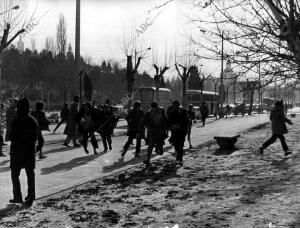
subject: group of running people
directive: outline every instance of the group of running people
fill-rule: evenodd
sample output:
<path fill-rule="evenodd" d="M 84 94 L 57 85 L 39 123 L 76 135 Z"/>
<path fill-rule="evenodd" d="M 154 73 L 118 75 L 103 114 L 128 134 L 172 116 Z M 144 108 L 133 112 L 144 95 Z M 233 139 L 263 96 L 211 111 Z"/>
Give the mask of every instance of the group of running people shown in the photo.
<path fill-rule="evenodd" d="M 163 146 L 170 133 L 169 144 L 173 145 L 177 153 L 177 162 L 182 165 L 183 159 L 183 149 L 186 135 L 191 149 L 192 148 L 190 135 L 192 123 L 195 119 L 195 114 L 193 110 L 193 106 L 189 104 L 188 109 L 181 108 L 179 101 L 174 101 L 170 107 L 166 111 L 155 102 L 151 102 L 149 111 L 143 112 L 141 102 L 135 101 L 132 108 L 128 113 L 126 118 L 127 124 L 127 133 L 128 139 L 121 151 L 121 156 L 120 160 L 123 160 L 125 155 L 133 141 L 136 140 L 135 153 L 135 157 L 140 157 L 141 146 L 141 142 L 144 138 L 146 146 L 148 144 L 147 155 L 144 163 L 149 166 L 153 148 L 159 154 L 163 154 Z M 94 154 L 97 154 L 98 144 L 94 133 L 100 134 L 105 152 L 112 149 L 112 135 L 118 121 L 112 110 L 112 106 L 108 103 L 95 107 L 88 103 L 84 103 L 79 108 L 79 97 L 75 96 L 69 110 L 66 104 L 61 111 L 61 120 L 53 131 L 55 132 L 62 122 L 67 122 L 64 132 L 67 136 L 63 145 L 69 147 L 69 143 L 73 141 L 73 147 L 83 146 L 85 152 L 88 154 L 88 141 L 90 137 L 92 146 L 94 150 Z"/>

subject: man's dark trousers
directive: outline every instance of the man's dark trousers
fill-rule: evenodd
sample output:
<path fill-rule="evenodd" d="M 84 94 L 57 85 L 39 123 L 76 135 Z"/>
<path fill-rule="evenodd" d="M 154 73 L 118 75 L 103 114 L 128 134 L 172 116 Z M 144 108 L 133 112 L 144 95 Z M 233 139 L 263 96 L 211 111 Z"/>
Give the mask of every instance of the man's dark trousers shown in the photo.
<path fill-rule="evenodd" d="M 21 170 L 22 169 L 18 167 L 15 167 L 11 168 L 11 178 L 13 186 L 13 191 L 14 199 L 20 200 L 21 199 L 22 199 L 21 187 L 19 178 Z M 33 168 L 31 168 L 25 167 L 26 174 L 27 178 L 28 192 L 27 198 L 28 197 L 34 200 L 35 198 L 35 173 Z"/>

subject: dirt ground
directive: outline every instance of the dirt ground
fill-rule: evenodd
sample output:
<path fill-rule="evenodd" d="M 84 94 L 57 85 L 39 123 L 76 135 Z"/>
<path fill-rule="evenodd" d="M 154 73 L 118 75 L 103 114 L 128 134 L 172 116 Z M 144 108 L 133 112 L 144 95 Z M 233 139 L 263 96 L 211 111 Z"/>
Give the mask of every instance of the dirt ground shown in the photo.
<path fill-rule="evenodd" d="M 174 156 L 168 156 L 153 162 L 151 170 L 146 172 L 141 165 L 124 172 L 73 189 L 50 198 L 38 201 L 32 208 L 14 212 L 0 221 L 0 227 L 66 227 L 70 228 L 89 227 L 228 227 L 300 227 L 300 144 L 300 122 L 298 117 L 286 138 L 293 155 L 285 158 L 278 141 L 267 149 L 263 158 L 258 153 L 257 147 L 270 136 L 270 125 L 243 133 L 236 146 L 239 149 L 229 154 L 220 153 L 216 144 L 208 144 L 200 148 L 186 151 L 183 167 L 176 165 Z"/>

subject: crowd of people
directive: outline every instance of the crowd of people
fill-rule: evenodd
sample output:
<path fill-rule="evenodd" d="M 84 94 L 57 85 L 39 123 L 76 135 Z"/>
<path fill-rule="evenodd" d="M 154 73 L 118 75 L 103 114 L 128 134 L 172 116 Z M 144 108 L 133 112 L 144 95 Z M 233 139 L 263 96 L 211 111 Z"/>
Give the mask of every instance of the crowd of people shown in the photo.
<path fill-rule="evenodd" d="M 179 166 L 183 165 L 184 146 L 186 135 L 189 143 L 189 148 L 193 148 L 191 141 L 191 132 L 192 124 L 195 119 L 195 114 L 193 110 L 193 106 L 189 105 L 187 109 L 181 107 L 179 101 L 174 101 L 166 111 L 155 102 L 151 102 L 149 111 L 144 112 L 140 102 L 136 101 L 126 117 L 127 123 L 127 134 L 128 138 L 121 151 L 120 161 L 123 161 L 125 155 L 133 141 L 136 140 L 135 151 L 135 157 L 141 157 L 141 141 L 145 139 L 145 143 L 148 147 L 144 162 L 146 169 L 150 167 L 150 162 L 152 155 L 154 149 L 157 155 L 163 155 L 163 148 L 166 138 L 174 148 L 176 153 L 176 160 Z M 23 203 L 20 183 L 19 178 L 21 169 L 25 169 L 27 177 L 28 189 L 28 194 L 25 198 L 25 205 L 31 206 L 35 198 L 35 170 L 36 153 L 40 159 L 46 158 L 43 154 L 44 139 L 41 131 L 49 130 L 50 121 L 46 117 L 44 109 L 44 103 L 39 101 L 36 104 L 35 110 L 29 114 L 29 101 L 25 98 L 18 101 L 14 99 L 11 103 L 11 105 L 7 110 L 7 129 L 5 139 L 7 141 L 11 141 L 10 150 L 10 158 L 11 178 L 13 186 L 13 199 L 9 201 L 12 203 Z M 89 155 L 88 146 L 88 141 L 90 140 L 95 154 L 98 154 L 98 143 L 95 136 L 96 132 L 100 135 L 102 140 L 104 151 L 112 150 L 112 135 L 117 123 L 117 119 L 112 111 L 112 107 L 108 103 L 95 107 L 90 103 L 85 103 L 80 105 L 80 98 L 75 96 L 69 109 L 65 103 L 61 111 L 61 120 L 54 129 L 54 133 L 62 123 L 66 122 L 64 133 L 67 135 L 63 145 L 69 147 L 71 140 L 74 147 L 82 146 L 85 152 Z M 287 132 L 285 122 L 292 124 L 285 116 L 283 103 L 278 101 L 275 105 L 271 112 L 270 118 L 272 123 L 273 136 L 258 149 L 263 156 L 263 151 L 279 137 L 286 156 L 292 153 L 286 144 L 284 136 Z M 201 110 L 203 126 L 208 113 L 207 106 L 203 102 Z"/>
<path fill-rule="evenodd" d="M 9 201 L 12 203 L 22 203 L 30 207 L 35 199 L 35 175 L 34 171 L 35 167 L 36 155 L 41 159 L 47 158 L 43 154 L 44 139 L 41 131 L 49 130 L 49 126 L 50 122 L 47 118 L 44 109 L 44 102 L 37 101 L 35 106 L 35 110 L 30 113 L 29 102 L 26 98 L 19 100 L 13 99 L 10 106 L 6 109 L 6 121 L 7 129 L 5 139 L 7 141 L 11 141 L 10 152 L 10 158 L 11 178 L 13 186 L 13 199 Z M 192 123 L 195 119 L 195 115 L 192 104 L 187 109 L 181 108 L 179 101 L 174 101 L 172 105 L 166 111 L 155 102 L 151 102 L 149 111 L 144 112 L 140 102 L 136 101 L 126 117 L 127 123 L 127 133 L 128 139 L 121 151 L 121 156 L 120 160 L 123 160 L 126 153 L 133 141 L 136 140 L 135 151 L 135 157 L 141 157 L 141 141 L 145 139 L 145 144 L 148 145 L 146 157 L 144 161 L 145 166 L 149 169 L 151 156 L 154 148 L 157 154 L 162 155 L 165 141 L 169 136 L 169 143 L 174 146 L 176 153 L 176 160 L 179 165 L 183 165 L 183 150 L 186 134 L 188 137 L 190 148 L 192 148 L 191 139 L 191 133 Z M 101 137 L 103 145 L 104 151 L 112 150 L 112 136 L 118 120 L 114 114 L 108 100 L 104 105 L 95 107 L 90 103 L 85 103 L 80 105 L 80 97 L 75 96 L 70 106 L 64 104 L 60 113 L 61 119 L 54 129 L 53 134 L 64 122 L 66 125 L 64 131 L 66 138 L 63 145 L 69 147 L 71 140 L 74 147 L 78 147 L 82 146 L 86 154 L 89 154 L 88 145 L 88 141 L 90 140 L 95 154 L 98 154 L 98 144 L 95 134 L 98 133 Z M 28 189 L 28 193 L 23 202 L 20 183 L 19 179 L 20 173 L 24 167 L 27 177 Z"/>

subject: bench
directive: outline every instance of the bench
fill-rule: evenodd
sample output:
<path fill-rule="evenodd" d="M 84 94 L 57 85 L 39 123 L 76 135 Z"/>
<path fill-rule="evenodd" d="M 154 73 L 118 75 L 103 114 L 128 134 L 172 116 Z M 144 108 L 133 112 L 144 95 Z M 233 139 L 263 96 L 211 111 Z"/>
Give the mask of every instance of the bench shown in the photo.
<path fill-rule="evenodd" d="M 237 139 L 241 136 L 239 135 L 235 135 L 231 136 L 215 136 L 214 139 L 215 139 L 217 143 L 220 147 L 221 150 L 233 150 L 235 148 L 234 145 L 237 141 Z"/>
<path fill-rule="evenodd" d="M 297 116 L 295 115 L 297 114 L 293 113 L 289 115 L 291 115 L 291 118 L 295 118 Z"/>

